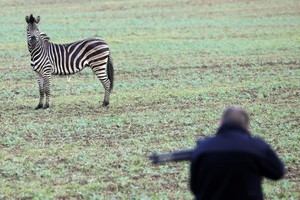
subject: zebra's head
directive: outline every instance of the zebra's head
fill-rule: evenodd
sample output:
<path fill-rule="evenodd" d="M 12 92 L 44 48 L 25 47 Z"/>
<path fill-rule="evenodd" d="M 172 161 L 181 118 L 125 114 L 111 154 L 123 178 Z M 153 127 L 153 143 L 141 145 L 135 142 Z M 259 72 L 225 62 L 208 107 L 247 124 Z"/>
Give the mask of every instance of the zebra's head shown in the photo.
<path fill-rule="evenodd" d="M 34 49 L 39 41 L 40 37 L 40 33 L 37 24 L 38 24 L 40 20 L 40 16 L 37 16 L 36 18 L 31 14 L 30 16 L 26 16 L 25 19 L 27 23 L 27 35 L 28 47 L 30 52 Z"/>

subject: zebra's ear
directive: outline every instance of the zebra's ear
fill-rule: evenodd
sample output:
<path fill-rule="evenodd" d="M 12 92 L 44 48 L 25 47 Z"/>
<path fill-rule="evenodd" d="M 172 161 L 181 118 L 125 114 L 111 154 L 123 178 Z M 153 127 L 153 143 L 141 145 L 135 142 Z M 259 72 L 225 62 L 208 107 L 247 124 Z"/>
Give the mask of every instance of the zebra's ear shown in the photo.
<path fill-rule="evenodd" d="M 28 24 L 29 22 L 29 16 L 26 16 L 25 19 Z"/>
<path fill-rule="evenodd" d="M 40 16 L 37 16 L 36 20 L 35 18 L 35 23 L 38 24 L 40 20 Z"/>

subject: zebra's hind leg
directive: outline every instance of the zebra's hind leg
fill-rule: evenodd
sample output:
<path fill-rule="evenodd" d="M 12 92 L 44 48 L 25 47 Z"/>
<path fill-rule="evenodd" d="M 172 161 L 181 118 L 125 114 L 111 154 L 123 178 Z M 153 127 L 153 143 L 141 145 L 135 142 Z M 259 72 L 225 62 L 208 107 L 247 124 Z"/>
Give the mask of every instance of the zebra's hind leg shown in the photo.
<path fill-rule="evenodd" d="M 104 99 L 102 105 L 103 107 L 107 107 L 105 106 L 109 105 L 110 89 L 110 81 L 108 78 L 104 81 L 101 81 L 104 87 L 105 91 Z"/>
<path fill-rule="evenodd" d="M 42 75 L 38 73 L 38 77 L 39 93 L 39 102 L 36 108 L 34 109 L 36 110 L 42 108 L 43 108 L 44 94 L 44 85 L 43 85 L 44 83 Z"/>
<path fill-rule="evenodd" d="M 104 98 L 102 105 L 103 107 L 107 107 L 105 106 L 109 105 L 110 89 L 111 82 L 110 81 L 108 78 L 108 77 L 105 72 L 106 67 L 106 63 L 101 65 L 95 66 L 91 66 L 91 67 L 95 74 L 98 78 L 102 84 L 104 88 L 105 91 Z"/>

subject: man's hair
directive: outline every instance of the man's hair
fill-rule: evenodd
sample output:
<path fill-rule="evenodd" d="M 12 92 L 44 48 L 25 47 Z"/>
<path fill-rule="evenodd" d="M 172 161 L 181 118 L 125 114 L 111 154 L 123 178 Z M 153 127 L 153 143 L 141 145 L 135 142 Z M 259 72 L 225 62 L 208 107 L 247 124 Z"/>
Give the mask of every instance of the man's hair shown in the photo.
<path fill-rule="evenodd" d="M 229 107 L 223 112 L 222 119 L 222 124 L 224 124 L 226 123 L 238 125 L 243 127 L 247 127 L 249 124 L 249 116 L 246 112 L 246 111 L 241 108 L 240 106 L 234 105 Z"/>

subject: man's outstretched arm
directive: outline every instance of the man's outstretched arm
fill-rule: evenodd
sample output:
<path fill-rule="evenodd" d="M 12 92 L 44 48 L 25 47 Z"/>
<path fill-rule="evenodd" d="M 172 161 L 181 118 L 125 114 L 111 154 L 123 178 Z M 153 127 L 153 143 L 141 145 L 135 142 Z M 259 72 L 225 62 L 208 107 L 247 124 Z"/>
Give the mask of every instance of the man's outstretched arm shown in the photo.
<path fill-rule="evenodd" d="M 268 147 L 264 153 L 264 156 L 261 162 L 262 166 L 262 172 L 265 177 L 273 180 L 277 180 L 283 178 L 285 171 L 283 162 L 279 159 L 278 155 L 276 154 L 274 150 L 273 151 L 269 145 L 268 146 Z"/>

